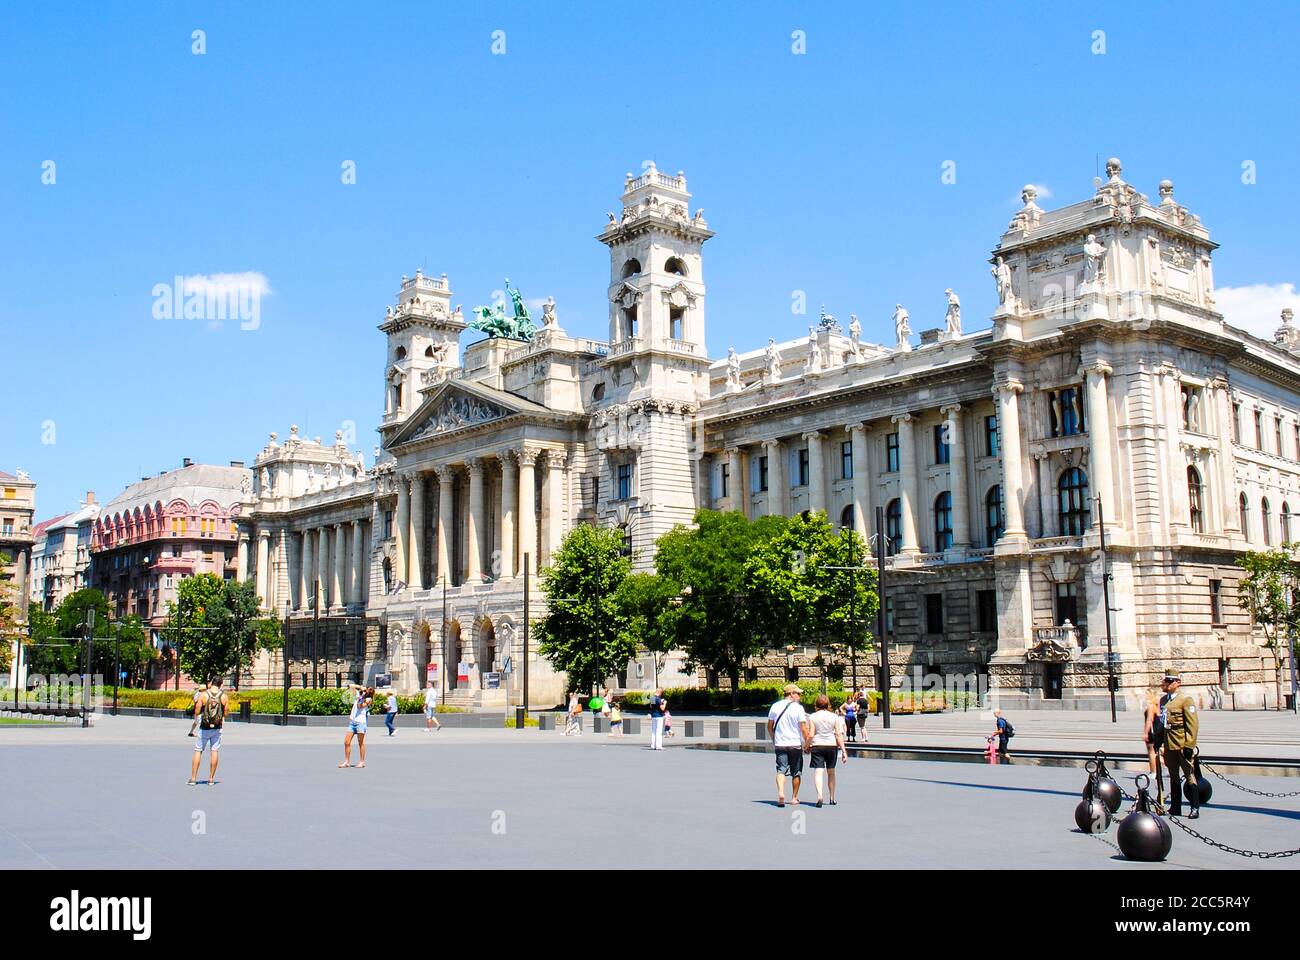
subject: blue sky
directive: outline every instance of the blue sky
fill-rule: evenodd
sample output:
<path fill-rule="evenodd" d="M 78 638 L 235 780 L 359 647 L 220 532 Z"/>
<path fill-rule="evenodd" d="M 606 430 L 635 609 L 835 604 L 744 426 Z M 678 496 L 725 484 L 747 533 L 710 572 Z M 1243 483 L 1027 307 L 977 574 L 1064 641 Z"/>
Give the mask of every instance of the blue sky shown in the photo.
<path fill-rule="evenodd" d="M 857 312 L 870 339 L 888 339 L 893 303 L 905 303 L 917 329 L 942 324 L 945 286 L 961 294 L 968 330 L 984 326 L 995 296 L 985 260 L 1029 181 L 1047 188 L 1046 208 L 1083 199 L 1108 155 L 1122 157 L 1125 178 L 1151 197 L 1166 176 L 1223 247 L 1215 256 L 1217 286 L 1237 288 L 1235 323 L 1267 325 L 1295 281 L 1297 103 L 1292 39 L 1300 14 L 1259 4 L 1235 11 L 1206 4 L 739 4 L 147 3 L 8 5 L 0 9 L 0 303 L 6 394 L 0 409 L 0 469 L 26 468 L 38 482 L 38 517 L 71 510 L 88 487 L 106 501 L 129 482 L 191 458 L 216 463 L 253 457 L 271 429 L 327 436 L 350 420 L 369 463 L 382 403 L 383 338 L 376 329 L 403 273 L 446 273 L 465 308 L 487 301 L 508 275 L 531 301 L 553 296 L 569 333 L 606 337 L 607 250 L 593 239 L 618 201 L 624 175 L 652 159 L 670 173 L 682 169 L 717 235 L 704 249 L 709 354 L 800 335 L 809 319 L 790 314 L 793 290 L 842 318 Z M 258 330 L 153 316 L 153 287 L 178 275 L 249 272 L 268 278 Z M 356 162 L 356 184 L 341 184 L 341 164 Z M 1256 163 L 1257 183 L 1241 183 L 1244 160 Z M 206 53 L 192 53 L 192 31 L 205 31 Z M 504 31 L 505 55 L 493 55 L 493 31 Z M 792 53 L 794 30 L 805 32 L 806 53 Z M 947 161 L 956 162 L 956 184 L 940 182 Z M 41 183 L 47 160 L 54 160 L 55 184 Z"/>

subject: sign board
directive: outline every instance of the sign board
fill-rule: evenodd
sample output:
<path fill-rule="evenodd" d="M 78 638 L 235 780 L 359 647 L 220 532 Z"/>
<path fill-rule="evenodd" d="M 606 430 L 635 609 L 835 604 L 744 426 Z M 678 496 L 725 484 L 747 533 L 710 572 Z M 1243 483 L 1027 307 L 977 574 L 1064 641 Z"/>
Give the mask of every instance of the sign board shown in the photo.
<path fill-rule="evenodd" d="M 484 689 L 494 690 L 500 688 L 501 674 L 498 672 L 488 672 L 483 675 Z"/>
<path fill-rule="evenodd" d="M 511 656 L 506 656 L 503 661 L 503 666 L 502 673 L 508 676 L 513 672 L 513 664 Z"/>
<path fill-rule="evenodd" d="M 431 662 L 426 667 L 426 682 L 437 684 L 439 677 L 439 668 L 437 663 Z"/>
<path fill-rule="evenodd" d="M 378 688 L 391 686 L 391 674 L 382 673 L 380 674 L 376 674 L 374 680 L 374 686 Z"/>
<path fill-rule="evenodd" d="M 462 661 L 457 664 L 457 683 L 469 682 L 471 670 L 470 665 L 466 662 Z"/>

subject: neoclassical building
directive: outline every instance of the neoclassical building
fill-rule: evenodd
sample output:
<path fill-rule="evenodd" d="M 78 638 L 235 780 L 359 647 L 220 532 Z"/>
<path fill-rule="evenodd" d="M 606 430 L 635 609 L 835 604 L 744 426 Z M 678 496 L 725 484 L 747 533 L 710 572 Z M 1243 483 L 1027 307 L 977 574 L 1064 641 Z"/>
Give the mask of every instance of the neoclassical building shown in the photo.
<path fill-rule="evenodd" d="M 714 234 L 691 202 L 684 176 L 650 170 L 625 181 L 621 207 L 596 238 L 610 250 L 608 339 L 593 341 L 566 333 L 551 301 L 536 329 L 515 290 L 513 313 L 481 307 L 471 322 L 453 302 L 447 276 L 405 278 L 379 329 L 385 338 L 381 443 L 371 469 L 343 445 L 273 437 L 254 462 L 254 483 L 237 518 L 251 547 L 241 558 L 271 608 L 290 617 L 289 665 L 296 684 L 391 673 L 397 686 L 414 690 L 433 670 L 453 701 L 479 706 L 518 700 L 525 573 L 532 584 L 573 524 L 598 523 L 623 529 L 638 567 L 650 568 L 656 539 L 702 506 L 761 514 L 824 510 L 833 522 L 885 538 L 889 585 L 885 599 L 895 681 L 909 669 L 986 677 L 1005 705 L 1100 707 L 1108 705 L 1104 576 L 1109 578 L 1111 644 L 1122 705 L 1132 709 L 1165 668 L 1175 667 L 1206 705 L 1258 706 L 1273 697 L 1272 659 L 1235 599 L 1240 552 L 1288 540 L 1300 494 L 1300 337 L 1289 313 L 1271 344 L 1234 327 L 1215 307 L 1210 233 L 1162 181 L 1156 203 L 1125 182 L 1114 159 L 1090 196 L 1058 210 L 1042 210 L 1032 187 L 989 259 L 999 305 L 988 327 L 967 333 L 958 295 L 946 290 L 933 327 L 916 331 L 903 305 L 894 310 L 895 343 L 866 344 L 855 316 L 845 328 L 825 311 L 804 337 L 711 361 L 706 352 L 703 246 Z M 564 684 L 534 655 L 529 662 L 534 704 L 558 701 Z M 649 660 L 630 663 L 615 684 L 642 688 L 653 683 Z M 680 658 L 660 682 L 679 682 Z M 468 343 L 472 326 L 495 334 Z M 530 614 L 545 613 L 534 589 Z"/>

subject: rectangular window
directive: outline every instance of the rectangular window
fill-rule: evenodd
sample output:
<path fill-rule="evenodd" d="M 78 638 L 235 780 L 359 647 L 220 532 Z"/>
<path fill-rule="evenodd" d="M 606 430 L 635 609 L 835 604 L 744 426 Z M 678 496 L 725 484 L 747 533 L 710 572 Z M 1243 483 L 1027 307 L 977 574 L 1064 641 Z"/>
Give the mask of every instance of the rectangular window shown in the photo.
<path fill-rule="evenodd" d="M 891 433 L 886 435 L 885 439 L 886 451 L 886 472 L 898 472 L 900 459 L 899 454 L 899 437 L 898 433 Z"/>
<path fill-rule="evenodd" d="M 996 633 L 997 625 L 996 590 L 982 590 L 977 592 L 978 631 L 988 633 Z"/>
<path fill-rule="evenodd" d="M 996 415 L 986 415 L 984 419 L 985 451 L 985 456 L 994 457 L 998 456 L 999 446 L 997 419 Z"/>
<path fill-rule="evenodd" d="M 1283 448 L 1282 417 L 1275 417 L 1275 453 L 1280 457 L 1283 453 Z"/>
<path fill-rule="evenodd" d="M 885 629 L 888 634 L 894 635 L 894 601 L 893 597 L 887 597 L 885 601 Z"/>
<path fill-rule="evenodd" d="M 1052 436 L 1070 436 L 1080 434 L 1086 430 L 1084 411 L 1082 407 L 1081 391 L 1077 388 L 1071 387 L 1052 392 L 1050 398 Z"/>
<path fill-rule="evenodd" d="M 1300 460 L 1300 423 L 1297 423 L 1294 427 L 1294 435 L 1296 455 L 1294 459 Z"/>
<path fill-rule="evenodd" d="M 809 482 L 809 452 L 807 448 L 802 448 L 798 451 L 797 472 L 797 486 L 807 486 Z"/>
<path fill-rule="evenodd" d="M 758 491 L 763 492 L 768 490 L 769 483 L 768 476 L 768 459 L 767 455 L 761 455 L 758 460 Z"/>
<path fill-rule="evenodd" d="M 617 495 L 618 499 L 628 499 L 631 497 L 632 465 L 627 463 L 618 465 L 617 482 Z"/>
<path fill-rule="evenodd" d="M 1232 403 L 1233 417 L 1233 440 L 1237 443 L 1241 443 L 1241 403 L 1238 401 Z"/>
<path fill-rule="evenodd" d="M 1077 599 L 1077 583 L 1073 582 L 1057 583 L 1056 588 L 1055 604 L 1056 624 L 1061 626 L 1068 621 L 1072 625 L 1076 626 L 1079 624 Z"/>
<path fill-rule="evenodd" d="M 852 456 L 853 452 L 852 445 L 852 441 L 841 441 L 841 479 L 852 479 L 853 475 L 853 469 Z"/>
<path fill-rule="evenodd" d="M 392 531 L 393 523 L 393 511 L 389 510 L 384 512 L 383 521 L 383 539 L 391 539 L 393 535 Z"/>
<path fill-rule="evenodd" d="M 1209 581 L 1209 587 L 1212 625 L 1222 625 L 1224 622 L 1223 618 L 1222 599 L 1222 581 L 1217 579 L 1213 579 Z"/>
<path fill-rule="evenodd" d="M 937 466 L 950 463 L 950 446 L 947 440 L 947 424 L 943 423 L 933 426 L 934 462 Z"/>
<path fill-rule="evenodd" d="M 944 633 L 942 594 L 925 594 L 926 628 L 926 634 L 940 634 Z"/>
<path fill-rule="evenodd" d="M 16 499 L 16 488 L 6 487 L 4 489 L 4 499 Z"/>
<path fill-rule="evenodd" d="M 14 533 L 14 522 L 12 518 L 5 518 L 3 522 L 3 531 L 6 536 L 12 536 Z"/>
<path fill-rule="evenodd" d="M 1263 450 L 1262 431 L 1262 411 L 1256 409 L 1253 414 L 1254 418 L 1255 437 L 1256 449 L 1261 451 Z"/>
<path fill-rule="evenodd" d="M 730 496 L 729 490 L 730 484 L 730 463 L 724 463 L 720 465 L 720 497 L 725 498 Z"/>

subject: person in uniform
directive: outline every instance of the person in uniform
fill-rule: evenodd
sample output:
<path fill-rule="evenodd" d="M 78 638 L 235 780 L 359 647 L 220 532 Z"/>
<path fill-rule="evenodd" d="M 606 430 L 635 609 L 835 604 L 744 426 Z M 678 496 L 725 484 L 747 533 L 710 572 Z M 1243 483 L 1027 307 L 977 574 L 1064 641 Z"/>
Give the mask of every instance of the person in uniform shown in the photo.
<path fill-rule="evenodd" d="M 1180 777 L 1195 787 L 1197 783 L 1193 770 L 1193 759 L 1198 738 L 1199 720 L 1197 709 L 1191 698 L 1180 690 L 1181 679 L 1176 673 L 1168 672 L 1162 680 L 1163 695 L 1160 701 L 1160 713 L 1165 727 L 1164 760 L 1170 778 L 1170 816 L 1182 816 L 1182 793 Z M 1188 818 L 1199 818 L 1199 790 L 1194 788 Z"/>

